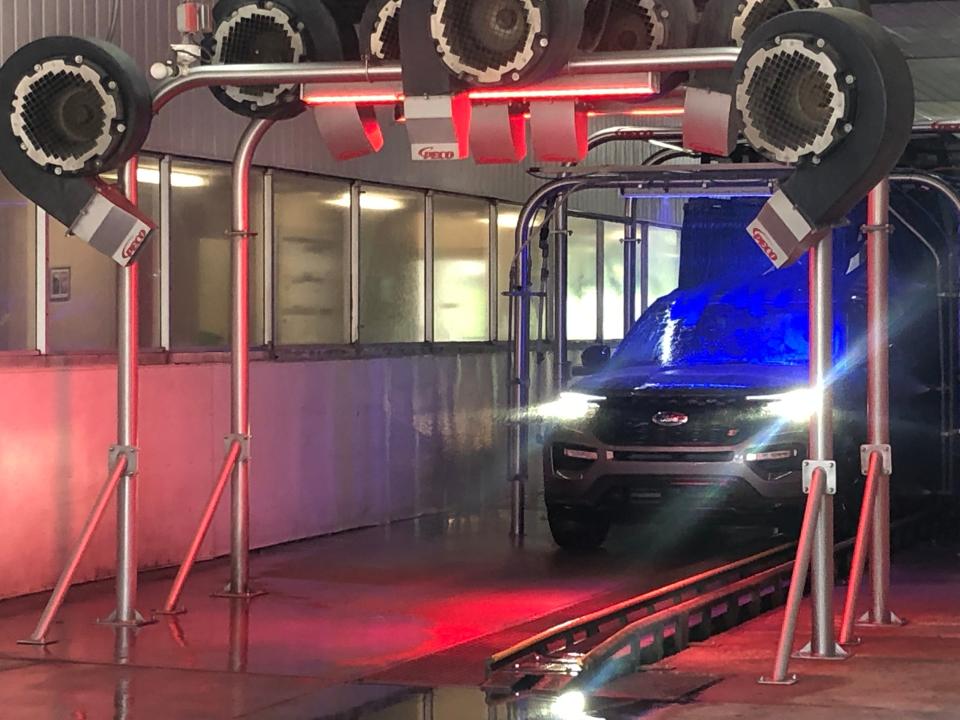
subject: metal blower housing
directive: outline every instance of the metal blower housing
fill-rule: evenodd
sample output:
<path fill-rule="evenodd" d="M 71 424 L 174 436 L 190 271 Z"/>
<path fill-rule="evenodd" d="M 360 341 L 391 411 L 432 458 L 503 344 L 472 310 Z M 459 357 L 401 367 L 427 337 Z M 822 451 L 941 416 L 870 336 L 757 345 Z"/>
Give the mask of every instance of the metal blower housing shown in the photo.
<path fill-rule="evenodd" d="M 731 38 L 738 46 L 742 46 L 749 35 L 767 21 L 780 14 L 794 10 L 836 7 L 843 7 L 843 3 L 832 0 L 740 0 L 730 28 Z"/>
<path fill-rule="evenodd" d="M 141 149 L 152 123 L 152 96 L 146 79 L 128 55 L 113 45 L 96 40 L 71 37 L 48 37 L 29 43 L 12 55 L 0 70 L 0 102 L 10 109 L 9 121 L 0 123 L 0 168 L 14 187 L 90 244 L 122 265 L 130 263 L 155 226 L 151 220 L 144 216 L 117 191 L 98 179 L 99 174 L 118 168 Z"/>
<path fill-rule="evenodd" d="M 625 52 L 688 47 L 692 44 L 696 30 L 698 13 L 692 0 L 677 0 L 669 3 L 662 0 L 589 0 L 585 13 L 584 30 L 579 45 L 580 49 L 587 52 Z"/>
<path fill-rule="evenodd" d="M 312 61 L 334 61 L 343 59 L 343 43 L 339 24 L 321 0 L 221 0 L 213 7 L 214 31 L 203 41 L 211 64 L 266 63 L 298 63 Z M 294 117 L 304 110 L 296 85 L 264 85 L 216 87 L 211 89 L 218 101 L 234 113 L 249 117 L 283 119 Z"/>
<path fill-rule="evenodd" d="M 735 78 L 726 70 L 701 70 L 690 74 L 684 102 L 684 147 L 716 155 L 729 155 L 735 148 L 739 130 L 730 98 L 735 92 Z M 709 0 L 705 5 L 696 30 L 695 47 L 743 46 L 755 32 L 769 21 L 784 14 L 801 9 L 820 9 L 843 8 L 869 15 L 870 7 L 868 0 Z M 806 49 L 811 51 L 799 50 L 813 62 L 827 66 L 830 53 L 815 53 L 811 47 Z M 786 52 L 778 62 L 788 62 Z M 806 62 L 796 58 L 796 62 Z"/>
<path fill-rule="evenodd" d="M 583 24 L 583 0 L 436 0 L 430 18 L 429 31 L 441 61 L 451 73 L 472 85 L 509 84 L 535 81 L 559 71 L 573 55 L 582 34 Z"/>
<path fill-rule="evenodd" d="M 399 14 L 403 0 L 373 0 L 366 7 L 359 25 L 360 47 L 363 56 L 375 61 L 400 61 L 400 43 Z"/>
<path fill-rule="evenodd" d="M 775 266 L 792 263 L 843 219 L 868 191 L 894 168 L 910 138 L 914 109 L 913 82 L 907 63 L 889 33 L 871 17 L 848 8 L 789 11 L 768 21 L 750 35 L 734 69 L 736 107 L 747 141 L 763 155 L 798 167 L 762 209 L 748 230 Z"/>

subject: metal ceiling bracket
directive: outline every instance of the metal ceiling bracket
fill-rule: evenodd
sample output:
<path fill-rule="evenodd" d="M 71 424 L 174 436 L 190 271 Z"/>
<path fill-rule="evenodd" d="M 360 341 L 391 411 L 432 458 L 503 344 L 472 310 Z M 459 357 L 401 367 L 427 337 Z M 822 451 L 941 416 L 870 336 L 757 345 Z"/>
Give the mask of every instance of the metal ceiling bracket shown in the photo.
<path fill-rule="evenodd" d="M 860 447 L 861 472 L 865 477 L 868 473 L 868 469 L 870 457 L 875 451 L 881 455 L 882 464 L 881 468 L 884 475 L 890 476 L 893 472 L 892 457 L 892 449 L 890 444 L 865 444 Z"/>
<path fill-rule="evenodd" d="M 240 452 L 236 462 L 245 462 L 250 460 L 251 456 L 250 451 L 251 435 L 247 434 L 229 434 L 224 437 L 224 445 L 227 452 L 229 452 L 232 445 L 235 442 L 240 446 Z"/>
<path fill-rule="evenodd" d="M 134 446 L 118 445 L 114 445 L 109 448 L 108 457 L 109 468 L 112 470 L 120 457 L 126 458 L 126 465 L 123 474 L 127 476 L 137 475 L 138 469 L 139 448 Z"/>
<path fill-rule="evenodd" d="M 837 488 L 836 462 L 831 460 L 803 460 L 802 469 L 803 493 L 809 493 L 813 475 L 816 469 L 821 469 L 825 472 L 826 478 L 826 494 L 831 495 L 836 494 Z"/>

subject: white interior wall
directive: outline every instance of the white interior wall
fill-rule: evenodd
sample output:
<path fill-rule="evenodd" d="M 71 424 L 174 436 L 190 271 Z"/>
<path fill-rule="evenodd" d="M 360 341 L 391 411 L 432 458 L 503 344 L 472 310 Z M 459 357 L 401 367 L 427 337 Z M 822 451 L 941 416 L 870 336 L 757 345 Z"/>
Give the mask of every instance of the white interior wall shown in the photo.
<path fill-rule="evenodd" d="M 480 353 L 316 362 L 256 362 L 252 364 L 251 538 L 257 547 L 444 510 L 467 512 L 502 506 L 508 490 L 506 467 L 506 359 L 504 353 Z M 0 528 L 0 598 L 51 588 L 107 475 L 107 450 L 115 441 L 116 368 L 110 365 L 51 368 L 4 367 L 0 371 L 4 400 L 0 405 Z M 139 552 L 141 568 L 179 563 L 213 485 L 224 451 L 223 437 L 229 428 L 229 364 L 148 365 L 141 370 L 141 450 Z M 75 579 L 82 581 L 113 575 L 115 512 L 112 502 Z M 228 500 L 226 496 L 200 556 L 206 558 L 228 553 Z M 537 459 L 533 453 L 531 473 L 536 475 Z"/>

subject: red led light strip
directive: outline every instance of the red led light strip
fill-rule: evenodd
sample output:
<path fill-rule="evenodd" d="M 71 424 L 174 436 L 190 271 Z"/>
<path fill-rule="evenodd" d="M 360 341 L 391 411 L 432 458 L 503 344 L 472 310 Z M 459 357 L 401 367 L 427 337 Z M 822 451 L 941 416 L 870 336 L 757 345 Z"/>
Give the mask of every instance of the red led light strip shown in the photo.
<path fill-rule="evenodd" d="M 627 87 L 562 88 L 546 89 L 507 89 L 473 90 L 466 93 L 470 99 L 476 101 L 519 100 L 580 99 L 596 99 L 626 97 L 640 97 L 656 94 L 650 86 L 631 86 Z M 333 94 L 305 93 L 302 100 L 309 105 L 346 104 L 391 104 L 402 103 L 406 97 L 401 92 L 385 93 L 358 93 Z"/>
<path fill-rule="evenodd" d="M 571 99 L 588 98 L 593 99 L 604 98 L 645 96 L 655 94 L 654 89 L 649 86 L 632 86 L 630 87 L 611 87 L 536 89 L 512 89 L 472 90 L 467 93 L 472 100 L 484 101 L 489 100 L 558 99 Z"/>
<path fill-rule="evenodd" d="M 357 93 L 335 95 L 313 94 L 305 94 L 302 99 L 305 104 L 310 105 L 355 104 L 391 104 L 402 103 L 405 98 L 402 92 L 393 93 L 373 93 L 369 94 Z"/>

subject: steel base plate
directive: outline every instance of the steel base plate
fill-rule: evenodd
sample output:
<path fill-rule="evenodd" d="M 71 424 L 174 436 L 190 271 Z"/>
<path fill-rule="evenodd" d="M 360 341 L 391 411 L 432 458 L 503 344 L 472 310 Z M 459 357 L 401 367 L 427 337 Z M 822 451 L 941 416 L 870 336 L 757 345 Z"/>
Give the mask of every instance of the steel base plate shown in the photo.
<path fill-rule="evenodd" d="M 267 591 L 250 589 L 244 592 L 234 593 L 225 588 L 223 590 L 211 593 L 211 597 L 217 598 L 234 599 L 251 599 L 268 594 Z"/>
<path fill-rule="evenodd" d="M 889 622 L 875 622 L 871 612 L 864 613 L 855 624 L 859 627 L 897 627 L 907 625 L 907 620 L 898 616 L 894 612 L 889 611 L 890 618 Z"/>
<path fill-rule="evenodd" d="M 835 644 L 833 655 L 822 655 L 813 653 L 811 644 L 809 643 L 800 650 L 792 654 L 792 658 L 797 659 L 831 661 L 842 661 L 848 659 L 851 655 L 839 645 Z"/>
<path fill-rule="evenodd" d="M 763 676 L 760 677 L 757 682 L 762 685 L 787 686 L 796 684 L 798 680 L 798 676 L 796 674 L 792 674 L 781 680 L 777 680 Z"/>
<path fill-rule="evenodd" d="M 135 618 L 131 621 L 120 621 L 116 619 L 116 613 L 115 611 L 105 618 L 97 619 L 96 623 L 102 625 L 116 627 L 140 627 L 153 624 L 157 622 L 156 618 L 145 618 L 137 611 L 135 611 Z"/>
<path fill-rule="evenodd" d="M 171 610 L 158 609 L 153 611 L 153 615 L 158 616 L 172 616 L 181 615 L 187 613 L 187 609 L 184 607 L 177 607 Z"/>
<path fill-rule="evenodd" d="M 57 643 L 57 640 L 28 638 L 26 639 L 16 641 L 17 645 L 32 646 L 43 647 Z"/>

